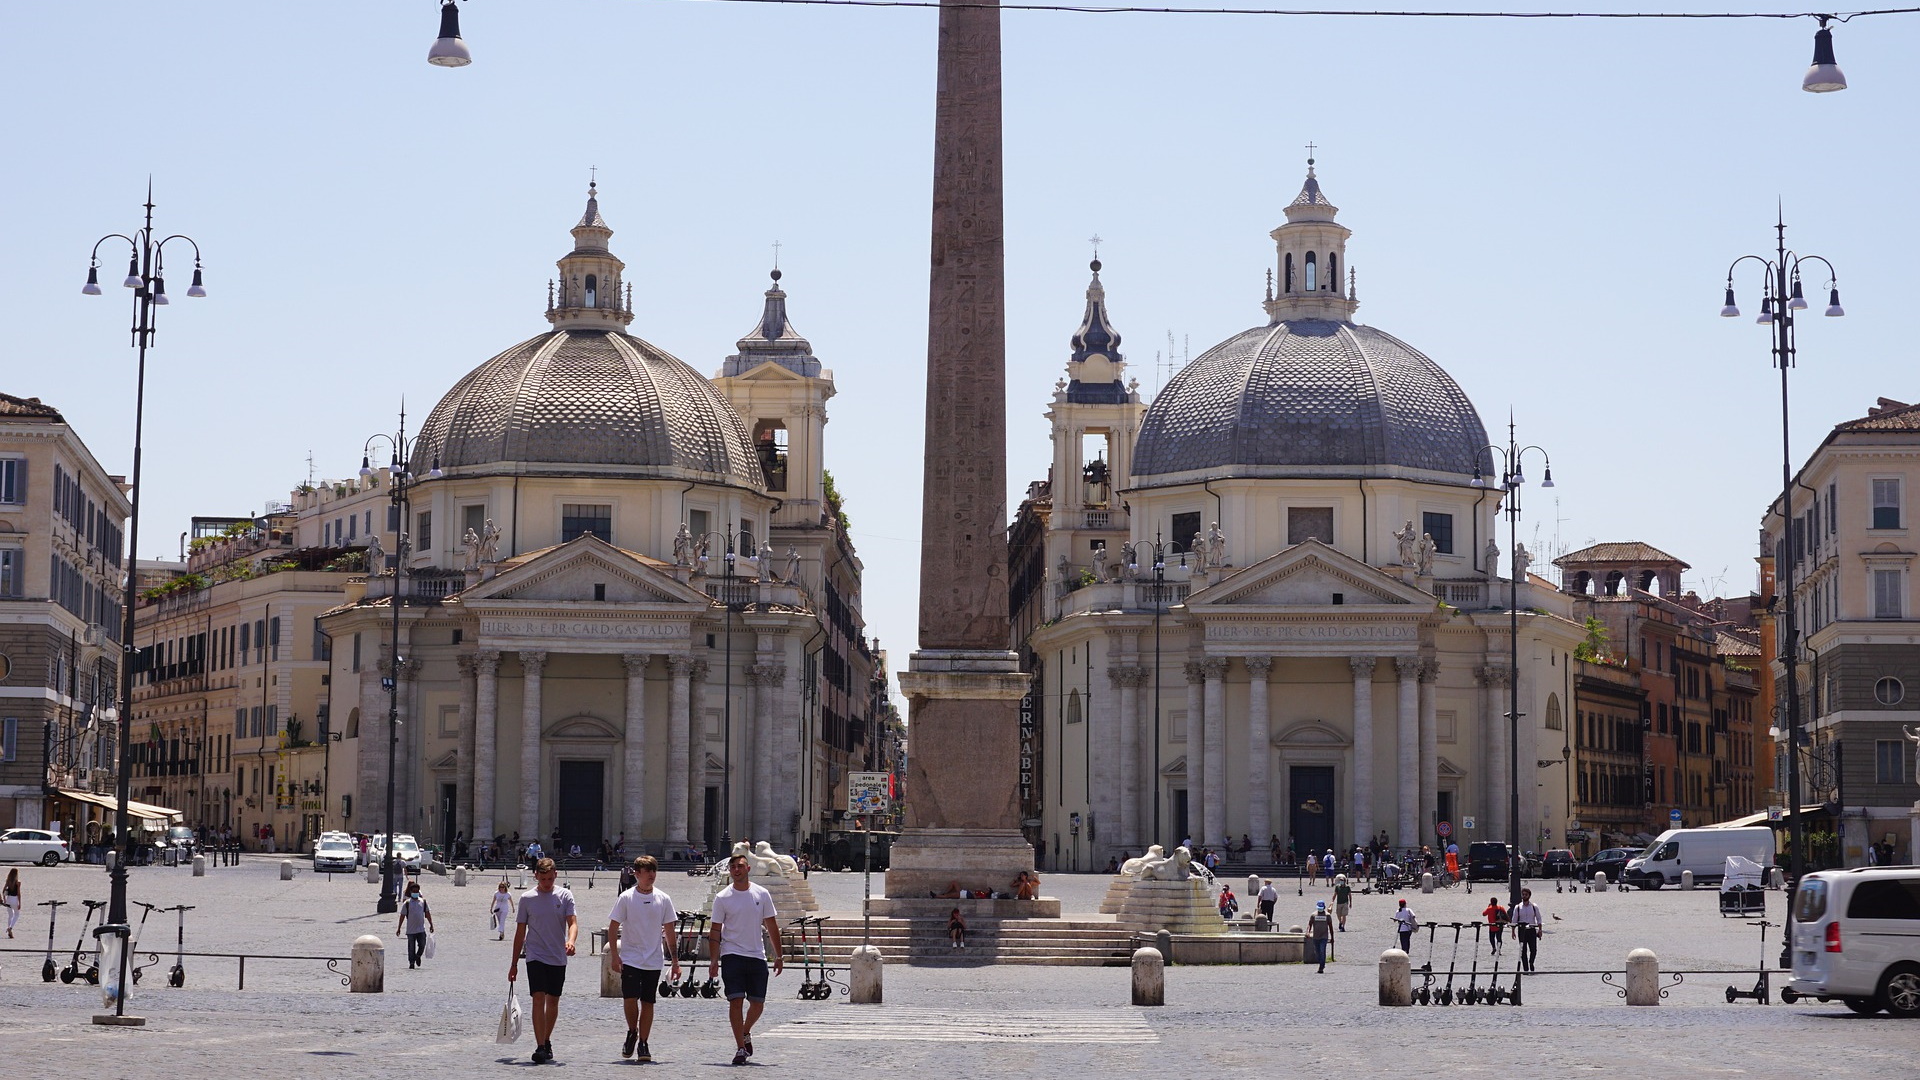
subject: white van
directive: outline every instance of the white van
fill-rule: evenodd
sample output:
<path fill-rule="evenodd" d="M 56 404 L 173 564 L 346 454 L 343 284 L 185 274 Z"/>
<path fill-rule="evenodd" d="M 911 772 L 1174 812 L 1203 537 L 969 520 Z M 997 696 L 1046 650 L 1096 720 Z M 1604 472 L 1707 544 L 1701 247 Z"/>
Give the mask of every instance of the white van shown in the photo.
<path fill-rule="evenodd" d="M 1724 875 L 1727 856 L 1741 856 L 1765 867 L 1774 866 L 1775 838 L 1772 829 L 1764 826 L 1739 828 L 1695 828 L 1673 829 L 1664 832 L 1638 856 L 1628 861 L 1622 872 L 1622 881 L 1647 889 L 1658 889 L 1667 883 L 1679 884 L 1683 871 L 1692 871 L 1696 883 L 1718 883 Z"/>
<path fill-rule="evenodd" d="M 1920 868 L 1910 867 L 1869 867 L 1813 873 L 1803 876 L 1792 905 L 1792 980 L 1780 995 L 1786 1004 L 1809 996 L 1824 1002 L 1838 999 L 1857 1014 L 1869 1015 L 1883 1009 L 1899 1017 L 1920 1017 Z"/>

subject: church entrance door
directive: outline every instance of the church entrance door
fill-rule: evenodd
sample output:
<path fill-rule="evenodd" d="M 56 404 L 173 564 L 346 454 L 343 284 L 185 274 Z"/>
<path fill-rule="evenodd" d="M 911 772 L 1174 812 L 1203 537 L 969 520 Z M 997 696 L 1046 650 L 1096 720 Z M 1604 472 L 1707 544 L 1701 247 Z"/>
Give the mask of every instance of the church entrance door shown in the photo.
<path fill-rule="evenodd" d="M 1334 768 L 1330 766 L 1297 766 L 1290 766 L 1289 788 L 1291 799 L 1291 834 L 1302 855 L 1321 854 L 1334 846 Z"/>
<path fill-rule="evenodd" d="M 557 823 L 564 845 L 579 844 L 584 851 L 594 851 L 603 838 L 604 763 L 600 761 L 577 761 L 561 760 L 559 764 Z"/>

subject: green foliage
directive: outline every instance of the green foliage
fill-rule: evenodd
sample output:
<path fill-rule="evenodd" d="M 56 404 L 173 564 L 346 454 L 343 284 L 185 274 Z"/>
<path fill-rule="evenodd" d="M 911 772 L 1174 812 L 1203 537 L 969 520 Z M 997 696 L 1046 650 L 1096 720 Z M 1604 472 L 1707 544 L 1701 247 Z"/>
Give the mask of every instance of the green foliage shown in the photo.
<path fill-rule="evenodd" d="M 174 594 L 194 591 L 208 587 L 211 583 L 206 576 L 196 573 L 188 573 L 144 591 L 140 595 L 143 600 L 155 601 Z"/>
<path fill-rule="evenodd" d="M 850 521 L 843 508 L 842 496 L 837 490 L 832 473 L 824 469 L 822 473 L 824 492 L 829 508 L 833 513 L 839 527 L 843 534 L 850 534 Z"/>
<path fill-rule="evenodd" d="M 1611 660 L 1608 631 L 1603 623 L 1596 616 L 1589 616 L 1584 620 L 1585 639 L 1574 648 L 1573 657 L 1580 661 L 1605 663 Z"/>

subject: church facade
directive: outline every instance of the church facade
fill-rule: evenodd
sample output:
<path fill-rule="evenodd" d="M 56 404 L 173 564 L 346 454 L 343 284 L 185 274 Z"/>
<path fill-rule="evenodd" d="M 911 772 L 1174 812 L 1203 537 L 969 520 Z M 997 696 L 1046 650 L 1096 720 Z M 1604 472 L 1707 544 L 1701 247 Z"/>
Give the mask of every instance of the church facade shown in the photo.
<path fill-rule="evenodd" d="M 1189 361 L 1148 404 L 1128 376 L 1095 261 L 1083 320 L 1049 408 L 1054 452 L 1048 479 L 1033 484 L 1011 532 L 1016 644 L 1034 673 L 1022 785 L 1029 836 L 1056 870 L 1091 870 L 1148 845 L 1251 843 L 1262 855 L 1273 841 L 1304 853 L 1364 843 L 1384 832 L 1393 846 L 1508 839 L 1511 759 L 1517 757 L 1523 847 L 1558 846 L 1566 827 L 1563 743 L 1571 684 L 1568 656 L 1582 638 L 1567 601 L 1503 547 L 1499 458 L 1471 401 L 1439 366 L 1400 339 L 1352 320 L 1359 302 L 1346 252 L 1349 237 L 1310 168 L 1280 227 L 1263 322 Z M 1519 574 L 1517 668 L 1508 588 Z M 1516 679 L 1521 719 L 1507 720 Z"/>

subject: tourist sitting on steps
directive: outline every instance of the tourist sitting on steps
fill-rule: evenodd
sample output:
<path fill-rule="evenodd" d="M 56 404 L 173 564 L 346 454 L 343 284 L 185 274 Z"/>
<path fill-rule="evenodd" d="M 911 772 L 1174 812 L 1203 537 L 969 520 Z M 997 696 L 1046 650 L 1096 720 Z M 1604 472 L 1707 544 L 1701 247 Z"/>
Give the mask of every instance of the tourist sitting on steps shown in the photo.
<path fill-rule="evenodd" d="M 949 912 L 948 931 L 950 939 L 950 948 L 963 948 L 966 931 L 966 925 L 960 909 L 956 907 Z"/>

